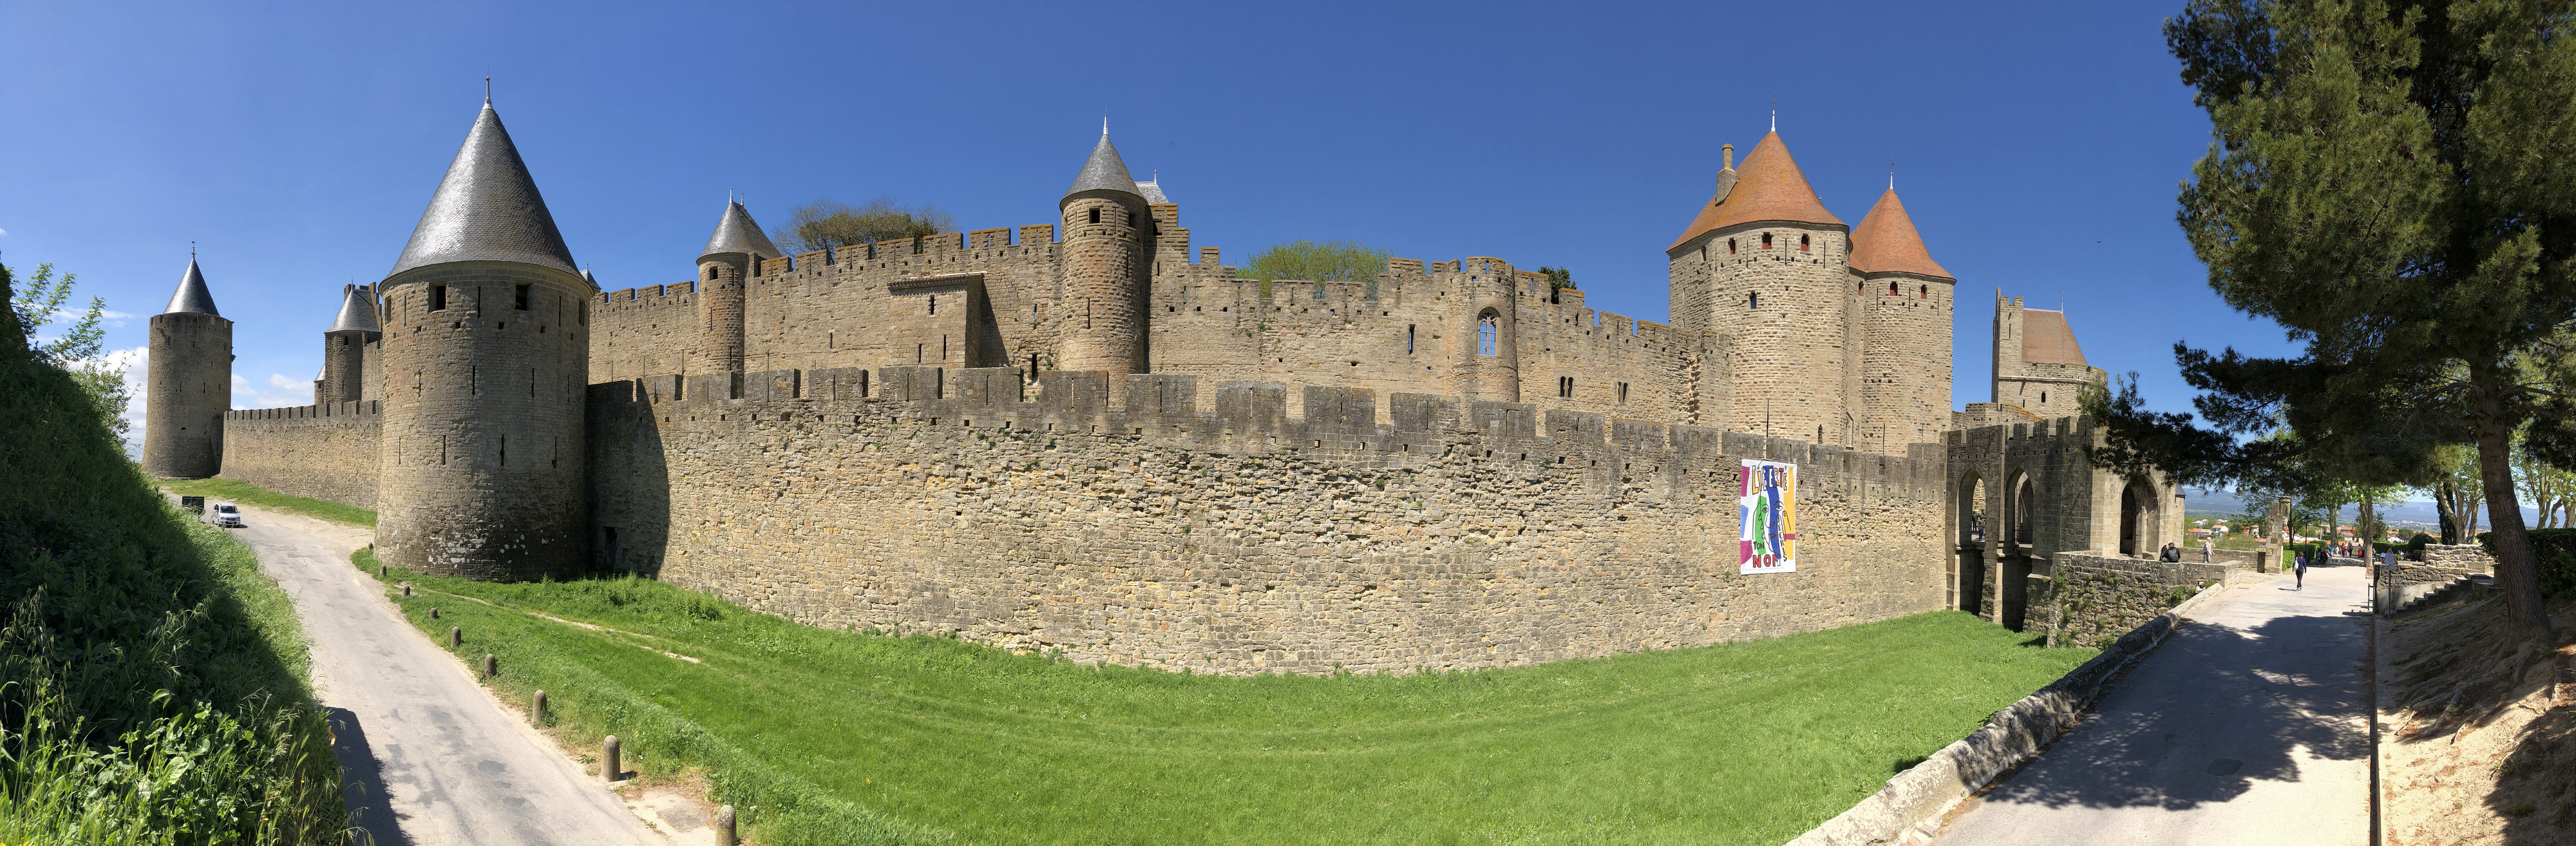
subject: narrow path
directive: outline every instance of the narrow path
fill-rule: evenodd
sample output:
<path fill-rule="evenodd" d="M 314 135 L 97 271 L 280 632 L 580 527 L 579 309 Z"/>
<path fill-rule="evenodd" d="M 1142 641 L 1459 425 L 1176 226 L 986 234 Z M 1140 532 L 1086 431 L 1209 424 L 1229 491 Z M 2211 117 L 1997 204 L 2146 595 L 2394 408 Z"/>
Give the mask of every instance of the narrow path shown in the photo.
<path fill-rule="evenodd" d="M 1972 802 L 1945 827 L 1938 841 L 1966 846 L 2091 843 L 2225 844 L 2303 844 L 2361 846 L 2368 841 L 2367 613 L 2366 570 L 2359 567 L 2312 568 L 2302 591 L 2286 576 L 2242 584 L 2204 602 L 2180 629 L 2112 687 L 2091 716 L 2034 760 Z"/>
<path fill-rule="evenodd" d="M 349 554 L 370 540 L 366 529 L 244 506 L 246 526 L 236 535 L 254 548 L 263 568 L 292 597 L 313 646 L 313 680 L 334 724 L 335 746 L 355 823 L 382 846 L 493 844 L 666 844 L 602 786 L 489 696 L 466 668 L 397 614 L 377 584 L 350 565 Z"/>

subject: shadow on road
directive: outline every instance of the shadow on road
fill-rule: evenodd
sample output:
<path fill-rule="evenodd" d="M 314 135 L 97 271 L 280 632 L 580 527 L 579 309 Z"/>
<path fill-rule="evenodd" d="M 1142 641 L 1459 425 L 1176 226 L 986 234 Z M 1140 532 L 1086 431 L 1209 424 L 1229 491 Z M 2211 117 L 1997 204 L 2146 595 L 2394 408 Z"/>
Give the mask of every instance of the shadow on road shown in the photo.
<path fill-rule="evenodd" d="M 2366 699 L 2360 667 L 2364 620 L 2347 612 L 2331 616 L 2277 616 L 2249 630 L 2196 621 L 2185 626 L 2115 686 L 2086 722 L 2045 754 L 2052 766 L 2025 768 L 1993 786 L 1985 801 L 2094 808 L 2154 807 L 2182 811 L 2243 796 L 2258 781 L 2299 782 L 2297 750 L 2331 760 L 2365 760 L 2371 751 L 2366 731 L 2342 724 L 2363 717 Z M 2190 738 L 2180 732 L 2214 725 L 2221 727 Z"/>
<path fill-rule="evenodd" d="M 357 846 L 410 846 L 410 842 L 400 831 L 386 795 L 379 765 L 362 726 L 352 712 L 340 707 L 325 708 L 333 736 L 333 753 L 340 767 L 344 800 L 353 828 L 351 843 Z"/>

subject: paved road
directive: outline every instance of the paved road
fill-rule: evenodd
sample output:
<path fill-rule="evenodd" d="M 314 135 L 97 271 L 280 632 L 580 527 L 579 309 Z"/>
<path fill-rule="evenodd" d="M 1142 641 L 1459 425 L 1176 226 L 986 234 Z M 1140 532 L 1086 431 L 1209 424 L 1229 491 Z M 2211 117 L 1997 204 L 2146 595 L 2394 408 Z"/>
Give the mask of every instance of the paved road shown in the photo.
<path fill-rule="evenodd" d="M 313 642 L 314 681 L 335 725 L 335 745 L 356 824 L 382 845 L 459 846 L 463 844 L 667 844 L 544 738 L 494 702 L 466 668 L 398 615 L 375 582 L 350 566 L 348 554 L 369 541 L 368 532 L 310 518 L 244 507 L 246 527 L 237 534 L 256 550 L 264 570 L 290 594 Z"/>
<path fill-rule="evenodd" d="M 2287 576 L 2229 588 L 2188 615 L 2190 622 L 2117 682 L 2086 721 L 1952 820 L 1938 841 L 1963 846 L 2026 844 L 2283 844 L 2360 846 L 2368 841 L 2367 617 L 2346 613 L 2367 603 L 2366 572 L 2360 567 L 2312 568 L 2304 591 L 2293 591 Z"/>

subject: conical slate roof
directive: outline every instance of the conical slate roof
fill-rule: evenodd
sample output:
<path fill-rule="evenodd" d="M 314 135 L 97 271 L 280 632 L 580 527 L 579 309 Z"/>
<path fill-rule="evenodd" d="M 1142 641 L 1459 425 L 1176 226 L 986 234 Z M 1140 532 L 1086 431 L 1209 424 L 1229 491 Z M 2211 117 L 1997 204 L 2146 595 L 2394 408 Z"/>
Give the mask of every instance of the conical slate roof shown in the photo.
<path fill-rule="evenodd" d="M 739 201 L 729 200 L 727 206 L 701 257 L 723 254 L 749 254 L 762 259 L 782 258 L 784 254 L 769 240 Z"/>
<path fill-rule="evenodd" d="M 1851 234 L 1850 267 L 1863 273 L 1901 272 L 1944 278 L 1956 279 L 1930 257 L 1894 189 L 1890 188 L 1879 199 L 1861 223 Z"/>
<path fill-rule="evenodd" d="M 380 334 L 380 326 L 377 320 L 372 294 L 369 290 L 350 285 L 344 287 L 344 302 L 334 322 L 326 333 L 353 331 Z"/>
<path fill-rule="evenodd" d="M 220 316 L 202 275 L 196 259 L 192 256 L 188 266 L 164 313 L 197 313 L 215 316 Z"/>
<path fill-rule="evenodd" d="M 1832 225 L 1844 223 L 1824 208 L 1775 130 L 1761 139 L 1747 156 L 1728 195 L 1700 214 L 1672 247 L 1678 247 L 1708 232 L 1746 223 L 1769 221 Z"/>
<path fill-rule="evenodd" d="M 438 187 L 405 248 L 389 276 L 432 265 L 468 261 L 506 261 L 578 272 L 538 189 L 488 100 Z"/>
<path fill-rule="evenodd" d="M 1105 126 L 1100 140 L 1078 174 L 1074 182 L 1067 192 L 1066 197 L 1088 191 L 1105 190 L 1122 192 L 1143 199 L 1130 173 L 1111 141 Z"/>

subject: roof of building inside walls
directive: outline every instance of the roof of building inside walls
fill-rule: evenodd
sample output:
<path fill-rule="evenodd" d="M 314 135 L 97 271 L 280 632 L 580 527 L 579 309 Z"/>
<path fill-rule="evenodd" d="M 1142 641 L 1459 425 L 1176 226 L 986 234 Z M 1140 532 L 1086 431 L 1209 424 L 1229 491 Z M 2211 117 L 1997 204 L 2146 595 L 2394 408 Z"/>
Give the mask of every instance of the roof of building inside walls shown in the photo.
<path fill-rule="evenodd" d="M 762 231 L 739 201 L 730 200 L 701 256 L 728 254 L 749 254 L 762 259 L 780 258 L 785 256 Z"/>
<path fill-rule="evenodd" d="M 1679 247 L 1707 233 L 1741 224 L 1762 221 L 1839 225 L 1845 223 L 1825 209 L 1775 130 L 1765 135 L 1744 160 L 1730 189 L 1711 201 L 1669 249 Z"/>
<path fill-rule="evenodd" d="M 2025 362 L 2088 365 L 2074 334 L 2061 311 L 2025 309 L 2023 315 L 2022 357 Z"/>
<path fill-rule="evenodd" d="M 326 332 L 354 331 L 380 334 L 380 326 L 377 320 L 372 296 L 369 290 L 352 285 L 344 287 L 343 304 L 334 322 Z"/>
<path fill-rule="evenodd" d="M 196 260 L 193 255 L 164 313 L 195 313 L 220 316 Z"/>
<path fill-rule="evenodd" d="M 1864 273 L 1901 272 L 1951 279 L 1956 278 L 1931 258 L 1894 189 L 1890 187 L 1851 233 L 1850 267 Z"/>
<path fill-rule="evenodd" d="M 574 275 L 578 272 L 558 229 L 522 159 L 488 100 L 437 188 L 408 243 L 388 276 L 425 266 L 468 261 L 502 261 L 552 268 Z"/>

